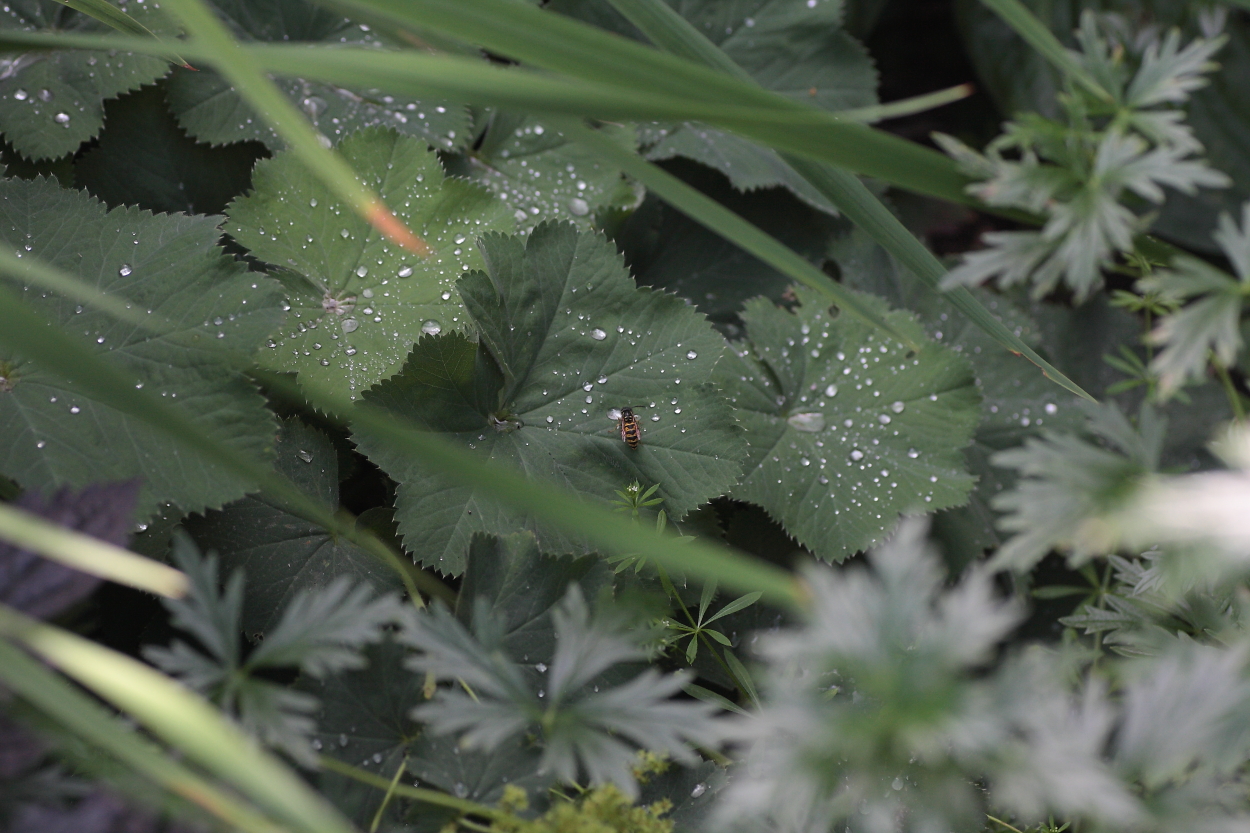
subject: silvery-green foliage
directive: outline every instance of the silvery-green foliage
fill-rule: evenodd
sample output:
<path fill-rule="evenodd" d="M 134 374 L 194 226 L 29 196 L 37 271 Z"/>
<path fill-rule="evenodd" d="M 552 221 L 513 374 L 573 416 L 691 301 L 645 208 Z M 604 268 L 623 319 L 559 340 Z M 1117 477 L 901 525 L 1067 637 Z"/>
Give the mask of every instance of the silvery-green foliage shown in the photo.
<path fill-rule="evenodd" d="M 996 597 L 989 572 L 975 568 L 955 587 L 944 590 L 940 559 L 924 541 L 925 524 L 909 520 L 892 540 L 870 555 L 871 569 L 811 569 L 805 574 L 812 596 L 811 617 L 804 627 L 767 638 L 761 653 L 769 665 L 763 710 L 739 724 L 747 745 L 743 765 L 721 808 L 721 821 L 749 819 L 748 827 L 789 831 L 859 830 L 872 831 L 977 829 L 987 808 L 987 795 L 974 781 L 988 778 L 993 802 L 1034 820 L 1047 811 L 1110 819 L 1140 816 L 1138 804 L 1098 757 L 1113 723 L 1097 689 L 1083 700 L 1071 697 L 1056 661 L 1040 651 L 979 680 L 977 673 L 1020 619 L 1020 607 Z"/>
<path fill-rule="evenodd" d="M 1158 469 L 1166 422 L 1154 409 L 1144 406 L 1136 426 L 1114 404 L 1100 406 L 1086 405 L 1088 437 L 1046 431 L 1041 438 L 1028 438 L 1023 446 L 998 453 L 991 458 L 994 465 L 1017 470 L 1021 478 L 1014 488 L 995 497 L 992 506 L 1005 513 L 999 528 L 1016 534 L 995 553 L 993 565 L 1021 570 L 1030 569 L 1054 547 L 1071 551 L 1070 560 L 1074 564 L 1115 548 L 1122 535 L 1122 523 L 1115 515 L 1128 507 L 1145 476 Z"/>
<path fill-rule="evenodd" d="M 1151 368 L 1158 376 L 1160 395 L 1166 398 L 1187 381 L 1200 380 L 1205 373 L 1210 354 L 1225 368 L 1233 365 L 1242 349 L 1241 318 L 1244 300 L 1250 293 L 1250 202 L 1243 206 L 1240 228 L 1231 215 L 1220 216 L 1219 226 L 1212 236 L 1233 266 L 1236 278 L 1200 259 L 1184 254 L 1173 260 L 1172 270 L 1155 274 L 1140 281 L 1138 287 L 1143 292 L 1155 293 L 1168 300 L 1185 306 L 1163 319 L 1151 334 L 1152 342 L 1166 346 L 1152 361 Z"/>
<path fill-rule="evenodd" d="M 148 646 L 143 654 L 162 670 L 236 714 L 244 727 L 301 763 L 312 765 L 317 761 L 308 740 L 316 726 L 308 715 L 319 706 L 316 697 L 255 676 L 262 670 L 294 668 L 314 678 L 364 666 L 363 646 L 381 641 L 385 626 L 398 620 L 400 607 L 393 596 L 376 597 L 366 585 L 355 586 L 344 576 L 319 589 L 301 591 L 286 605 L 278 622 L 263 642 L 245 654 L 240 647 L 245 576 L 236 569 L 220 588 L 217 555 L 202 557 L 189 537 L 180 534 L 174 538 L 173 557 L 176 565 L 189 576 L 190 588 L 185 599 L 164 600 L 175 627 L 194 639 L 194 643 L 177 638 L 169 647 Z"/>
<path fill-rule="evenodd" d="M 1115 18 L 1100 20 L 1091 11 L 1083 14 L 1075 59 L 1111 95 L 1109 100 L 1072 81 L 1060 101 L 1063 121 L 1022 113 L 980 154 L 948 135 L 935 138 L 977 182 L 968 191 L 990 205 L 1040 214 L 1046 221 L 1041 231 L 994 232 L 984 235 L 985 249 L 969 253 L 945 280 L 948 286 L 979 284 L 996 276 L 1002 285 L 1031 282 L 1038 298 L 1065 283 L 1081 301 L 1101 285 L 1101 269 L 1117 256 L 1133 252 L 1133 237 L 1146 229 L 1151 218 L 1142 208 L 1164 203 L 1164 187 L 1193 195 L 1199 187 L 1226 187 L 1231 181 L 1195 155 L 1203 151 L 1178 108 L 1202 85 L 1225 38 L 1199 38 L 1182 47 L 1178 30 L 1145 42 L 1123 39 L 1123 23 Z"/>
<path fill-rule="evenodd" d="M 601 616 L 594 618 L 579 588 L 574 584 L 552 614 L 557 644 L 549 663 L 521 665 L 504 651 L 501 621 L 483 600 L 475 606 L 472 634 L 444 607 L 411 617 L 400 639 L 422 652 L 407 663 L 413 669 L 453 683 L 453 687 L 439 689 L 432 701 L 412 711 L 435 734 L 458 733 L 462 747 L 489 750 L 532 731 L 543 739 L 542 768 L 571 783 L 583 775 L 593 783 L 614 783 L 633 797 L 639 790 L 631 771 L 638 748 L 665 754 L 686 765 L 699 761 L 691 746 L 716 746 L 723 729 L 710 716 L 716 707 L 704 703 L 669 699 L 690 681 L 685 674 L 662 675 L 652 668 L 619 685 L 602 676 L 616 665 L 646 658 L 637 638 Z"/>

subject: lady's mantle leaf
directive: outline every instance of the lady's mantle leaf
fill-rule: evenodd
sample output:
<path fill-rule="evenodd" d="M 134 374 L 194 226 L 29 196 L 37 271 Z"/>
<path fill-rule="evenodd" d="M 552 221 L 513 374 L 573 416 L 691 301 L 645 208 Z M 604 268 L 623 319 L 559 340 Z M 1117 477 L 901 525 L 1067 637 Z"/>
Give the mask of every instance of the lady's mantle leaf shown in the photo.
<path fill-rule="evenodd" d="M 903 512 L 936 510 L 958 505 L 966 499 L 974 480 L 965 470 L 961 450 L 970 440 L 980 415 L 980 398 L 967 360 L 955 352 L 928 342 L 916 321 L 907 313 L 890 312 L 885 319 L 925 347 L 917 354 L 851 318 L 834 316 L 816 299 L 799 290 L 803 305 L 793 315 L 761 299 L 748 303 L 744 316 L 750 340 L 718 366 L 718 376 L 738 408 L 750 450 L 747 474 L 732 495 L 759 504 L 782 523 L 794 537 L 822 558 L 840 560 L 881 540 Z M 886 305 L 874 299 L 870 301 L 886 315 Z"/>
<path fill-rule="evenodd" d="M 412 343 L 421 336 L 463 325 L 463 311 L 452 286 L 462 273 L 482 264 L 474 241 L 481 233 L 515 226 L 506 208 L 481 188 L 464 181 L 446 178 L 436 155 L 421 142 L 385 130 L 373 129 L 352 135 L 338 147 L 342 155 L 409 227 L 424 238 L 434 254 L 424 259 L 400 249 L 341 202 L 289 152 L 258 164 L 253 178 L 255 191 L 231 204 L 228 231 L 258 257 L 279 267 L 292 309 L 287 325 L 259 358 L 265 366 L 282 371 L 294 371 L 350 396 L 394 372 Z"/>
<path fill-rule="evenodd" d="M 461 147 L 469 136 L 469 113 L 463 105 L 391 95 L 376 89 L 354 89 L 298 78 L 283 77 L 275 81 L 321 133 L 336 141 L 363 127 L 382 127 L 420 138 L 443 150 Z M 358 25 L 327 8 L 321 8 L 301 0 L 214 0 L 213 5 L 240 42 L 295 42 L 380 47 L 377 37 L 365 26 Z M 222 77 L 205 67 L 196 72 L 177 70 L 171 76 L 168 93 L 171 108 L 180 125 L 195 139 L 215 145 L 257 139 L 276 151 L 286 144 Z"/>
<path fill-rule="evenodd" d="M 38 160 L 58 157 L 75 151 L 81 143 L 93 137 L 103 125 L 103 101 L 162 77 L 168 70 L 168 61 L 157 57 L 137 54 L 73 50 L 31 51 L 6 57 L 0 79 L 0 132 L 24 156 Z M 0 29 L 23 32 L 49 31 L 98 34 L 112 31 L 104 24 L 52 0 L 10 0 L 0 10 Z M 153 31 L 169 30 L 153 2 L 148 5 L 119 3 L 122 9 Z"/>
<path fill-rule="evenodd" d="M 725 344 L 721 336 L 677 297 L 635 287 L 608 240 L 563 224 L 543 224 L 526 241 L 491 234 L 480 242 L 490 273 L 471 273 L 458 284 L 470 317 L 481 333 L 480 348 L 458 335 L 420 341 L 400 374 L 365 394 L 368 399 L 432 430 L 447 433 L 495 460 L 555 482 L 589 500 L 608 506 L 615 492 L 633 481 L 657 485 L 666 509 L 675 519 L 730 487 L 739 474 L 744 448 L 725 400 L 706 384 Z M 361 449 L 400 483 L 396 518 L 407 543 L 421 561 L 450 573 L 460 573 L 472 532 L 511 533 L 525 521 L 475 493 L 474 488 L 455 485 L 364 435 L 356 436 Z M 641 445 L 632 450 L 620 439 L 614 412 L 632 407 L 641 427 Z M 582 548 L 553 530 L 536 528 L 539 544 L 548 553 Z"/>
<path fill-rule="evenodd" d="M 123 298 L 166 323 L 143 329 L 31 287 L 20 288 L 23 300 L 74 335 L 87 338 L 138 386 L 163 396 L 218 441 L 260 458 L 269 453 L 276 425 L 251 383 L 233 367 L 233 355 L 252 353 L 282 320 L 278 285 L 229 259 L 217 247 L 219 218 L 159 215 L 127 207 L 111 210 L 82 193 L 59 188 L 53 180 L 0 181 L 0 240 L 12 251 L 34 257 L 77 276 L 103 292 Z M 249 486 L 216 464 L 191 453 L 141 421 L 110 408 L 41 368 L 36 360 L 0 353 L 0 375 L 8 380 L 0 390 L 0 468 L 28 488 L 50 489 L 108 479 L 143 478 L 138 514 L 145 517 L 159 502 L 171 502 L 185 512 L 217 507 L 244 494 Z"/>

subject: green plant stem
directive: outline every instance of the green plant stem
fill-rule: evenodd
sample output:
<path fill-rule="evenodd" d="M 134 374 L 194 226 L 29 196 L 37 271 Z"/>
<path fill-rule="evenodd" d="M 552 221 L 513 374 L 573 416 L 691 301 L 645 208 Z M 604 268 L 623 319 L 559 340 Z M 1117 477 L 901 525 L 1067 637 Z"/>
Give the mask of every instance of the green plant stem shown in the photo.
<path fill-rule="evenodd" d="M 393 781 L 325 755 L 321 755 L 319 760 L 321 767 L 382 790 L 393 790 L 395 795 L 424 803 L 450 808 L 465 813 L 493 819 L 508 818 L 509 814 L 504 811 L 465 799 L 458 798 L 439 791 L 414 787 Z"/>
<path fill-rule="evenodd" d="M 405 771 L 409 756 L 405 754 L 402 759 L 380 804 L 374 815 L 369 829 L 369 833 L 376 833 L 386 809 L 395 793 L 395 790 L 400 778 Z"/>

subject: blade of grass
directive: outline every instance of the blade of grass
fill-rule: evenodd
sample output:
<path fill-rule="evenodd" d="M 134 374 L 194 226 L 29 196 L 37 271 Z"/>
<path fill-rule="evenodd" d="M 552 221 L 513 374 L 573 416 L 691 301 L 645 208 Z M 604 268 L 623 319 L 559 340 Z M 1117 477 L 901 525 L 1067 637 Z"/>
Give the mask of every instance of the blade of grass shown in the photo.
<path fill-rule="evenodd" d="M 473 487 L 476 491 L 601 546 L 607 554 L 642 556 L 701 580 L 717 579 L 721 584 L 746 592 L 760 590 L 771 603 L 798 609 L 804 596 L 796 579 L 788 571 L 725 547 L 697 539 L 683 541 L 634 524 L 630 519 L 571 497 L 552 484 L 497 463 L 488 462 L 480 456 L 364 402 L 352 402 L 306 384 L 306 395 L 316 407 L 390 443 L 394 450 L 407 454 L 458 483 Z"/>
<path fill-rule="evenodd" d="M 936 292 L 947 271 L 938 259 L 851 173 L 824 163 L 783 153 L 783 159 L 852 221 Z M 726 73 L 746 83 L 755 83 L 748 74 L 662 0 L 610 0 L 612 6 L 659 46 Z M 1042 370 L 1044 375 L 1064 388 L 1088 400 L 1094 400 L 1091 396 L 1046 361 L 988 311 L 965 287 L 943 294 L 970 320 L 1012 353 L 1023 356 Z"/>
<path fill-rule="evenodd" d="M 930 93 L 893 101 L 886 103 L 838 111 L 838 115 L 842 118 L 869 123 L 911 115 L 934 109 L 963 99 L 973 94 L 975 87 L 969 83 L 964 83 Z"/>
<path fill-rule="evenodd" d="M 324 4 L 352 13 L 361 11 L 399 27 L 427 28 L 483 46 L 490 51 L 529 65 L 640 92 L 729 105 L 753 105 L 784 110 L 817 110 L 812 106 L 780 96 L 677 55 L 670 55 L 584 23 L 511 0 L 475 0 L 471 4 L 452 0 L 323 0 Z M 807 141 L 812 137 L 764 124 L 723 120 L 716 123 L 769 145 L 820 158 L 912 190 L 960 202 L 971 199 L 962 192 L 968 180 L 943 154 L 853 122 L 834 118 L 821 129 L 826 135 L 822 141 Z"/>
<path fill-rule="evenodd" d="M 248 103 L 283 139 L 307 168 L 338 196 L 385 236 L 404 248 L 422 256 L 431 254 L 428 246 L 393 214 L 376 193 L 362 183 L 342 157 L 329 148 L 328 140 L 313 127 L 249 54 L 242 50 L 227 29 L 201 0 L 167 0 L 163 6 L 180 20 L 194 40 L 208 50 L 211 63 Z"/>
<path fill-rule="evenodd" d="M 984 5 L 996 14 L 1036 51 L 1067 77 L 1080 84 L 1093 94 L 1107 101 L 1112 101 L 1113 97 L 1073 56 L 1046 26 L 1026 7 L 1018 0 L 980 0 Z"/>
<path fill-rule="evenodd" d="M 323 768 L 332 771 L 381 790 L 393 790 L 395 795 L 425 803 L 457 810 L 464 814 L 494 819 L 503 819 L 514 818 L 505 811 L 465 799 L 458 798 L 438 791 L 408 786 L 401 783 L 392 785 L 386 778 L 323 754 L 319 760 Z"/>
<path fill-rule="evenodd" d="M 61 526 L 11 505 L 0 503 L 0 538 L 74 569 L 141 590 L 172 598 L 182 597 L 187 591 L 187 577 L 180 571 L 154 560 L 140 556 L 96 538 Z"/>
<path fill-rule="evenodd" d="M 103 0 L 56 0 L 64 5 L 101 22 L 122 33 L 142 37 L 148 37 L 161 42 L 160 37 L 136 20 L 117 7 Z M 169 55 L 175 62 L 188 69 L 195 69 L 173 50 L 169 50 Z"/>
<path fill-rule="evenodd" d="M 304 833 L 355 833 L 352 825 L 338 810 L 279 760 L 258 747 L 252 739 L 205 700 L 178 683 L 137 660 L 59 628 L 37 621 L 6 606 L 0 606 L 0 635 L 18 643 L 132 717 L 174 747 L 293 828 Z"/>
<path fill-rule="evenodd" d="M 334 513 L 299 490 L 287 479 L 232 448 L 207 435 L 186 416 L 146 390 L 139 389 L 112 364 L 102 359 L 84 342 L 58 328 L 25 306 L 8 288 L 0 284 L 0 343 L 23 355 L 37 357 L 44 368 L 82 386 L 83 390 L 105 404 L 139 419 L 203 457 L 213 465 L 222 466 L 249 483 L 255 484 L 291 513 L 321 526 L 360 546 L 399 574 L 414 604 L 422 604 L 417 582 L 430 594 L 446 598 L 451 592 L 440 582 L 424 573 L 412 574 L 404 565 L 403 559 L 371 531 L 358 528 L 348 512 Z"/>
<path fill-rule="evenodd" d="M 136 733 L 133 727 L 107 712 L 102 706 L 73 687 L 41 663 L 35 661 L 9 643 L 0 640 L 0 679 L 9 690 L 98 749 L 108 754 L 169 792 L 203 808 L 233 828 L 251 833 L 282 833 L 291 829 L 272 821 L 235 795 L 223 790 L 167 755 Z"/>
<path fill-rule="evenodd" d="M 159 331 L 173 329 L 173 323 L 157 313 L 149 314 L 136 308 L 125 300 L 103 292 L 82 280 L 50 267 L 42 261 L 28 257 L 20 257 L 6 250 L 0 249 L 0 273 L 6 274 L 24 283 L 32 283 L 107 313 L 116 319 L 136 326 L 146 331 Z"/>
<path fill-rule="evenodd" d="M 829 112 L 800 105 L 769 93 L 766 104 L 711 99 L 697 92 L 675 94 L 596 81 L 568 79 L 456 57 L 365 49 L 316 49 L 291 45 L 248 45 L 237 50 L 252 57 L 266 72 L 351 86 L 370 86 L 407 94 L 443 97 L 478 105 L 615 120 L 697 120 L 723 127 L 766 145 L 847 168 L 917 192 L 964 204 L 977 204 L 964 190 L 969 181 L 944 155 Z M 5 32 L 0 32 L 0 45 L 24 49 L 55 48 L 117 49 L 160 54 L 158 44 L 131 38 Z M 211 63 L 218 54 L 188 41 L 183 51 L 193 59 Z"/>

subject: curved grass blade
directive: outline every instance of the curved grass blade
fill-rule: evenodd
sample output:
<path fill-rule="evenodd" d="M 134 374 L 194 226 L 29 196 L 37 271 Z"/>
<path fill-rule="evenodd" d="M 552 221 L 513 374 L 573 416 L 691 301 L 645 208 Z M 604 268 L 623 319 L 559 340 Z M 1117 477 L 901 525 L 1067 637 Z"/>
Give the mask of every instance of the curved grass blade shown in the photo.
<path fill-rule="evenodd" d="M 785 161 L 849 218 L 936 292 L 947 271 L 938 259 L 850 172 L 813 160 L 783 153 Z M 754 83 L 748 74 L 662 0 L 610 0 L 613 6 L 659 46 L 722 71 L 748 83 Z M 1064 388 L 1088 400 L 1093 398 L 1046 361 L 996 318 L 965 288 L 943 294 L 974 323 L 1012 353 L 1023 356 L 1042 370 L 1044 375 Z"/>
<path fill-rule="evenodd" d="M 803 597 L 798 580 L 788 572 L 763 561 L 702 540 L 681 540 L 635 524 L 621 515 L 580 502 L 538 478 L 482 459 L 479 455 L 448 442 L 433 433 L 423 431 L 366 402 L 352 403 L 324 391 L 306 387 L 307 398 L 317 407 L 389 443 L 393 449 L 409 455 L 458 483 L 469 485 L 481 493 L 603 547 L 606 553 L 652 559 L 663 567 L 684 571 L 689 576 L 705 580 L 716 579 L 723 585 L 746 591 L 761 591 L 769 602 L 793 608 L 801 607 Z"/>
<path fill-rule="evenodd" d="M 282 833 L 291 829 L 272 821 L 235 795 L 225 791 L 164 753 L 135 732 L 133 726 L 123 722 L 47 668 L 7 642 L 0 640 L 0 679 L 9 690 L 98 749 L 110 755 L 169 792 L 203 808 L 233 828 L 251 833 Z"/>
<path fill-rule="evenodd" d="M 96 538 L 64 527 L 8 504 L 0 504 L 0 540 L 4 540 L 72 568 L 101 578 L 166 597 L 176 598 L 184 596 L 189 585 L 185 574 L 162 563 L 140 556 Z"/>
<path fill-rule="evenodd" d="M 428 246 L 399 220 L 373 191 L 362 183 L 348 164 L 329 148 L 328 141 L 316 131 L 250 55 L 243 51 L 225 27 L 201 0 L 168 0 L 164 7 L 181 20 L 191 36 L 209 52 L 209 61 L 288 144 L 314 175 L 384 235 L 404 248 L 422 256 L 430 254 Z"/>
<path fill-rule="evenodd" d="M 221 778 L 295 830 L 305 833 L 354 833 L 353 826 L 338 810 L 279 760 L 260 749 L 254 741 L 200 696 L 141 662 L 59 628 L 38 621 L 5 606 L 0 606 L 0 634 L 45 660 L 139 722 L 201 766 Z"/>

